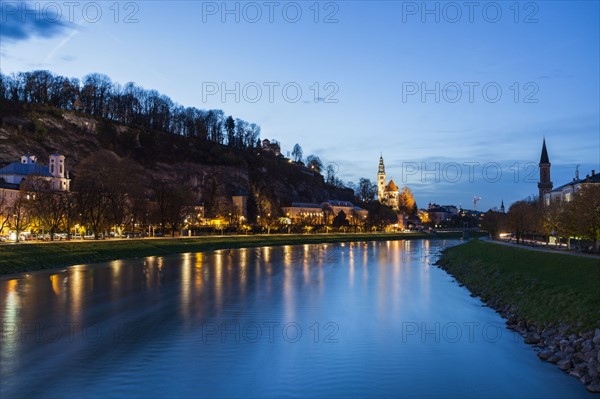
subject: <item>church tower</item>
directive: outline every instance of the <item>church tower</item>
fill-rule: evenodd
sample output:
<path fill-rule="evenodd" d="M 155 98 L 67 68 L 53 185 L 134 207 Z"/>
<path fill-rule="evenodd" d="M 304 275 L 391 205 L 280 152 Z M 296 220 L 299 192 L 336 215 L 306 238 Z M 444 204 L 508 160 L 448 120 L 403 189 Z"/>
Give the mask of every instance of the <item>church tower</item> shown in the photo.
<path fill-rule="evenodd" d="M 64 162 L 66 157 L 60 154 L 56 153 L 49 156 L 49 170 L 51 175 L 56 178 L 65 178 L 65 167 Z"/>
<path fill-rule="evenodd" d="M 538 184 L 539 194 L 539 200 L 543 202 L 544 195 L 552 190 L 553 184 L 550 178 L 550 170 L 551 164 L 549 160 L 548 154 L 544 137 L 539 167 L 540 169 L 540 179 Z"/>
<path fill-rule="evenodd" d="M 70 180 L 66 171 L 65 166 L 65 156 L 58 153 L 56 153 L 49 156 L 49 171 L 52 177 L 51 182 L 52 189 L 58 191 L 70 191 Z"/>
<path fill-rule="evenodd" d="M 382 155 L 380 157 L 377 178 L 377 187 L 378 201 L 381 202 L 383 201 L 386 183 L 385 182 L 386 178 L 385 169 L 384 163 Z"/>

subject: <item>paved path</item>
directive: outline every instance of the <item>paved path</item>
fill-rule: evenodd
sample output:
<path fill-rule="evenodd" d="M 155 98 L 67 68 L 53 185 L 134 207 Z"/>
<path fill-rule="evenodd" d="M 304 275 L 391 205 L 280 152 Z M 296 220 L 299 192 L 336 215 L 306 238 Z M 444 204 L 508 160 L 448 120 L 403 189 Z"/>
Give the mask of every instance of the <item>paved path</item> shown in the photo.
<path fill-rule="evenodd" d="M 547 252 L 566 255 L 584 257 L 589 258 L 596 259 L 600 260 L 600 255 L 588 254 L 576 252 L 571 252 L 564 249 L 557 249 L 552 247 L 538 246 L 533 246 L 523 245 L 505 241 L 497 240 L 492 240 L 488 238 L 482 238 L 482 240 L 492 243 L 519 248 L 535 251 L 543 252 Z"/>

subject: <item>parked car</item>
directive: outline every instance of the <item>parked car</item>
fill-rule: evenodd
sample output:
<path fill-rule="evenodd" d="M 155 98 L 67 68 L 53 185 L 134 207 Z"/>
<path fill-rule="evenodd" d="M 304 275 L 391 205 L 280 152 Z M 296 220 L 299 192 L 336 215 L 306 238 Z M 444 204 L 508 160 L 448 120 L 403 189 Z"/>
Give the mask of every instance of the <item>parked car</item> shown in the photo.
<path fill-rule="evenodd" d="M 67 233 L 55 233 L 54 235 L 54 239 L 57 240 L 66 240 L 67 238 Z"/>

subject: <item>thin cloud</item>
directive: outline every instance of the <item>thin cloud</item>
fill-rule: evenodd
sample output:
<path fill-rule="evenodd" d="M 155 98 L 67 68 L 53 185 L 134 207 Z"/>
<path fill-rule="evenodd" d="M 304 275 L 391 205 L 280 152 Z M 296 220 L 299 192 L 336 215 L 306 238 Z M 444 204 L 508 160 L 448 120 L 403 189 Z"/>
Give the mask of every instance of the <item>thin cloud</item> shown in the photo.
<path fill-rule="evenodd" d="M 4 41 L 14 42 L 25 41 L 34 38 L 52 38 L 60 35 L 74 26 L 73 24 L 66 23 L 60 20 L 61 16 L 56 13 L 56 11 L 49 8 L 42 11 L 26 3 L 15 3 L 14 5 L 10 4 L 6 4 L 0 8 L 0 38 Z"/>
<path fill-rule="evenodd" d="M 66 45 L 78 32 L 77 30 L 74 30 L 56 46 L 49 52 L 44 61 L 46 63 L 50 62 L 56 53 L 58 51 Z"/>

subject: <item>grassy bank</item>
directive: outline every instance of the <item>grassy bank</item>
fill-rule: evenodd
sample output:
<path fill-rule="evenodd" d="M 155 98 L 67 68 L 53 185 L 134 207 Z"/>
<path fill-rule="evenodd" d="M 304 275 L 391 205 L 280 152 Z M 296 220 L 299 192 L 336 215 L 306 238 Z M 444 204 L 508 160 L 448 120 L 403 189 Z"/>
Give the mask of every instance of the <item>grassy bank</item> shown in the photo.
<path fill-rule="evenodd" d="M 510 247 L 497 244 L 474 240 L 465 244 L 447 249 L 439 264 L 464 284 L 475 294 L 486 300 L 492 300 L 501 306 L 515 306 L 518 316 L 538 325 L 569 325 L 578 330 L 590 330 L 600 327 L 600 261 L 596 259 Z"/>
<path fill-rule="evenodd" d="M 61 267 L 78 264 L 104 262 L 119 259 L 126 259 L 149 256 L 154 256 L 232 248 L 340 242 L 427 238 L 456 238 L 461 234 L 440 234 L 435 237 L 422 233 L 405 233 L 399 234 L 381 233 L 379 234 L 338 234 L 316 235 L 278 235 L 234 236 L 212 236 L 192 238 L 164 239 L 151 239 L 107 241 L 61 242 L 33 244 L 8 244 L 0 245 L 0 274 L 8 274 Z"/>

